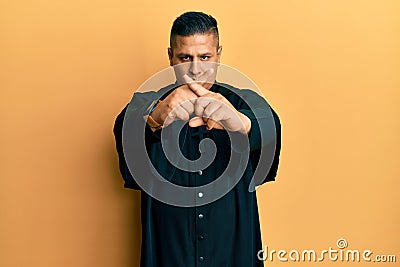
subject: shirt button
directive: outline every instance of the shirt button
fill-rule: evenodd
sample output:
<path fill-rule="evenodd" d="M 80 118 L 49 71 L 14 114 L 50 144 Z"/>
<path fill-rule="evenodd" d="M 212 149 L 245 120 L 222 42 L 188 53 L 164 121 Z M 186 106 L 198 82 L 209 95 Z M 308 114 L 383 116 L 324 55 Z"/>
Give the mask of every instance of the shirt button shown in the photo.
<path fill-rule="evenodd" d="M 198 173 L 200 175 L 204 174 L 203 173 L 202 170 L 199 170 Z"/>
<path fill-rule="evenodd" d="M 201 212 L 198 216 L 199 219 L 203 219 L 204 217 L 204 216 Z"/>
<path fill-rule="evenodd" d="M 201 234 L 198 238 L 199 240 L 203 240 L 204 238 L 203 234 L 202 236 Z"/>
<path fill-rule="evenodd" d="M 199 259 L 200 262 L 204 261 L 204 257 L 200 256 Z"/>
<path fill-rule="evenodd" d="M 201 192 L 199 192 L 198 195 L 199 198 L 201 198 L 205 195 Z"/>

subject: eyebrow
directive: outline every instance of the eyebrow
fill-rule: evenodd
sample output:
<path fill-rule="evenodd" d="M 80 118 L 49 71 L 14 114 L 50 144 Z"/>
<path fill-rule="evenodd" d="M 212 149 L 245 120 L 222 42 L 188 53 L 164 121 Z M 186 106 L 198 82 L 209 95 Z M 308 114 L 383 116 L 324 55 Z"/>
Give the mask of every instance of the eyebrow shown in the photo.
<path fill-rule="evenodd" d="M 186 56 L 193 57 L 192 55 L 185 53 L 181 53 L 177 54 L 177 57 L 184 57 Z M 209 52 L 205 52 L 207 53 L 203 53 L 198 56 L 210 56 L 213 54 Z"/>

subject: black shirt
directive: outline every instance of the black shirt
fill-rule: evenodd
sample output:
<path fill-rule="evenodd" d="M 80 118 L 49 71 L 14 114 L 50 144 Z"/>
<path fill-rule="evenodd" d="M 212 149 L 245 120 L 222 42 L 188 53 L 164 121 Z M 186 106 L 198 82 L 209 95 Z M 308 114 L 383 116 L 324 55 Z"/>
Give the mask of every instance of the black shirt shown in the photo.
<path fill-rule="evenodd" d="M 156 199 L 141 189 L 129 170 L 122 142 L 124 119 L 128 106 L 118 115 L 114 127 L 114 131 L 119 158 L 120 170 L 125 183 L 123 187 L 141 190 L 142 251 L 141 252 L 141 267 L 192 267 L 196 266 L 219 267 L 261 267 L 264 263 L 257 258 L 257 254 L 262 247 L 256 192 L 251 189 L 253 175 L 257 167 L 268 174 L 253 181 L 253 186 L 275 180 L 278 167 L 281 142 L 281 130 L 279 118 L 262 96 L 250 90 L 239 89 L 226 85 L 215 83 L 210 90 L 221 94 L 238 110 L 250 118 L 252 126 L 248 136 L 250 151 L 247 165 L 241 178 L 228 193 L 215 201 L 190 207 L 181 207 L 168 204 Z M 222 174 L 226 168 L 233 152 L 227 131 L 218 129 L 206 130 L 205 125 L 195 128 L 189 127 L 186 122 L 179 136 L 179 144 L 183 155 L 188 159 L 195 160 L 200 156 L 199 144 L 202 139 L 209 138 L 213 140 L 217 148 L 215 159 L 207 168 L 194 172 L 185 171 L 171 165 L 164 154 L 161 145 L 161 133 L 169 127 L 152 132 L 147 124 L 144 132 L 149 161 L 166 180 L 181 186 L 196 187 L 210 183 Z M 130 112 L 141 118 L 154 100 L 165 98 L 172 89 L 164 88 L 157 92 L 135 93 L 131 102 L 132 109 Z M 273 152 L 271 162 L 259 162 L 261 150 L 265 148 Z M 262 131 L 268 131 L 267 135 L 271 135 L 271 124 L 274 128 L 274 142 L 261 142 Z M 254 108 L 265 112 L 259 114 L 271 114 L 263 118 L 257 117 L 254 112 Z M 204 198 L 201 191 L 196 193 L 195 198 Z M 271 144 L 275 147 L 267 147 Z"/>

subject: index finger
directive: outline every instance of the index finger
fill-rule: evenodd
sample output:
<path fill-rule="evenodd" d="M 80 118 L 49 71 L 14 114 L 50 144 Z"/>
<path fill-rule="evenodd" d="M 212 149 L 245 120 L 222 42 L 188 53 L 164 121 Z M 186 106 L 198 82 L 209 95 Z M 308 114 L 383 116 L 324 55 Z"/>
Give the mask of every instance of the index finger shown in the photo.
<path fill-rule="evenodd" d="M 208 90 L 192 79 L 186 74 L 182 76 L 184 77 L 183 78 L 186 83 L 189 87 L 196 95 L 200 97 L 210 92 Z"/>

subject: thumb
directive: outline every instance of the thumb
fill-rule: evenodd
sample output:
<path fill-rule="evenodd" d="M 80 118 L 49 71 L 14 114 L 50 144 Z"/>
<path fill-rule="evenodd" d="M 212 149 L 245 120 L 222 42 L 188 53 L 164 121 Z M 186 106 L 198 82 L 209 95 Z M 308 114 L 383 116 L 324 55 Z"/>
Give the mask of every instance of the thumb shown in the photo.
<path fill-rule="evenodd" d="M 197 117 L 197 116 L 189 120 L 189 126 L 192 127 L 198 127 L 202 125 L 205 125 L 205 123 L 201 117 Z"/>
<path fill-rule="evenodd" d="M 210 92 L 208 90 L 192 79 L 186 74 L 182 76 L 185 82 L 194 93 L 199 97 L 200 97 Z"/>

